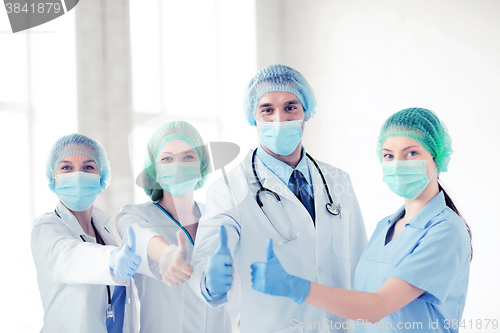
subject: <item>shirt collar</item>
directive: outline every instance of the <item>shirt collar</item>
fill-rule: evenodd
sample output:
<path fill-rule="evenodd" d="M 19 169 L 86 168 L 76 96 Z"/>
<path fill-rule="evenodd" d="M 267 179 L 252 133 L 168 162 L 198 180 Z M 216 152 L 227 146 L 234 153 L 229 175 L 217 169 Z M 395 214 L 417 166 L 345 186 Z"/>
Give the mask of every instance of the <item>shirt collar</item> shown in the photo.
<path fill-rule="evenodd" d="M 427 227 L 428 222 L 437 215 L 441 213 L 446 207 L 446 203 L 445 201 L 444 194 L 441 190 L 437 195 L 428 202 L 417 215 L 410 220 L 409 223 L 411 225 L 422 229 Z"/>
<path fill-rule="evenodd" d="M 288 185 L 289 180 L 292 173 L 295 169 L 298 170 L 303 174 L 308 184 L 311 186 L 312 184 L 311 178 L 307 161 L 306 154 L 304 153 L 304 149 L 302 146 L 301 158 L 296 168 L 294 169 L 285 163 L 279 160 L 272 156 L 263 149 L 262 146 L 259 146 L 256 155 L 268 169 L 272 171 L 282 182 Z"/>
<path fill-rule="evenodd" d="M 383 220 L 380 222 L 384 221 L 389 225 L 393 224 L 396 220 L 397 220 L 404 214 L 405 210 L 405 206 L 404 205 L 400 208 L 399 208 L 397 212 L 391 215 L 386 219 L 388 220 Z"/>
<path fill-rule="evenodd" d="M 418 214 L 409 221 L 408 224 L 421 229 L 425 229 L 427 226 L 429 221 L 437 215 L 441 213 L 446 207 L 446 201 L 445 203 L 444 193 L 441 191 L 425 205 Z M 403 205 L 396 213 L 388 217 L 387 224 L 391 224 L 404 214 L 405 206 Z"/>
<path fill-rule="evenodd" d="M 78 221 L 71 211 L 60 201 L 59 201 L 57 205 L 56 211 L 60 218 L 69 226 L 79 234 L 84 234 L 84 232 Z M 109 228 L 107 226 L 111 220 L 112 216 L 100 210 L 93 206 L 92 214 L 92 218 L 95 226 L 98 230 L 102 228 L 109 232 Z"/>

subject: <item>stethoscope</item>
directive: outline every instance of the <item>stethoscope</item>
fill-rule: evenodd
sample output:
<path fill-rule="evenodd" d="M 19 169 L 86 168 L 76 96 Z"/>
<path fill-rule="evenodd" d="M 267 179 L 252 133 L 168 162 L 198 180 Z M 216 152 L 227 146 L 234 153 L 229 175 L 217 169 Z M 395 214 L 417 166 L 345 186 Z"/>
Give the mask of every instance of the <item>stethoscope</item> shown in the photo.
<path fill-rule="evenodd" d="M 262 211 L 270 223 L 276 231 L 285 241 L 280 241 L 279 244 L 284 244 L 289 242 L 297 238 L 299 234 L 295 236 L 293 235 L 290 222 L 285 211 L 282 203 L 279 194 L 269 189 L 264 187 L 258 177 L 255 167 L 255 157 L 258 149 L 254 149 L 252 156 L 252 168 L 254 176 L 259 185 L 260 189 L 256 192 L 256 201 Z M 289 232 L 289 238 L 285 237 L 276 227 L 269 217 L 267 213 L 265 212 L 263 203 L 260 197 L 262 193 L 272 194 L 275 199 L 279 204 L 284 215 L 288 226 Z M 325 206 L 327 211 L 332 215 L 341 217 L 341 204 L 336 205 L 334 204 L 329 191 L 326 181 L 322 172 L 315 160 L 306 152 L 306 155 L 311 161 L 314 165 L 318 171 L 320 175 L 323 182 L 324 187 L 328 197 L 329 201 Z"/>

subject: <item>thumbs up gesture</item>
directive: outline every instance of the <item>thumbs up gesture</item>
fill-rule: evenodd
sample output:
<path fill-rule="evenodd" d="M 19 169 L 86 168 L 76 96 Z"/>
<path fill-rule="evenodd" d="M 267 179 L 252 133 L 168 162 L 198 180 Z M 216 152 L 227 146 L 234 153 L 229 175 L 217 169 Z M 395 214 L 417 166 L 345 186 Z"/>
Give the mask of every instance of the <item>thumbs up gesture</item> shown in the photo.
<path fill-rule="evenodd" d="M 209 293 L 213 296 L 217 295 L 218 296 L 223 295 L 231 289 L 233 278 L 233 261 L 228 244 L 228 237 L 227 232 L 224 226 L 221 226 L 219 232 L 219 246 L 215 253 L 208 259 L 207 265 L 205 273 L 206 279 L 206 287 Z"/>
<path fill-rule="evenodd" d="M 178 245 L 170 244 L 161 256 L 159 263 L 160 272 L 162 276 L 162 280 L 169 286 L 176 286 L 183 283 L 189 279 L 192 272 L 192 267 L 186 262 L 187 252 L 187 241 L 183 232 L 179 230 L 177 233 L 177 237 Z"/>
<path fill-rule="evenodd" d="M 141 261 L 141 257 L 135 254 L 136 245 L 135 242 L 135 234 L 132 228 L 129 226 L 126 231 L 127 237 L 127 243 L 116 249 L 111 252 L 110 259 L 110 269 L 114 275 L 122 279 L 128 280 L 134 275 L 139 267 Z"/>
<path fill-rule="evenodd" d="M 268 239 L 266 246 L 266 252 L 267 262 L 254 262 L 251 266 L 252 284 L 252 288 L 257 291 L 271 295 L 278 296 L 284 296 L 288 297 L 298 304 L 302 304 L 308 295 L 310 290 L 310 282 L 295 276 L 288 274 L 284 269 L 274 252 L 272 239 Z"/>

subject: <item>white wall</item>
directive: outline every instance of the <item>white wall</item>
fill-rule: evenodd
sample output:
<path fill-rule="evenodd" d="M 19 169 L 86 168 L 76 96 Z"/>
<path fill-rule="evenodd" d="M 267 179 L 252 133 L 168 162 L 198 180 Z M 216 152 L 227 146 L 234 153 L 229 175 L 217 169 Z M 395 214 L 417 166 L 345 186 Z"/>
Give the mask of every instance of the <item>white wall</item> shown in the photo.
<path fill-rule="evenodd" d="M 368 233 L 372 233 L 377 222 L 403 204 L 381 180 L 381 169 L 375 154 L 376 141 L 380 127 L 389 115 L 404 108 L 417 106 L 433 109 L 448 126 L 454 149 L 448 172 L 440 175 L 445 187 L 472 229 L 474 240 L 474 257 L 471 267 L 469 292 L 463 319 L 500 319 L 500 288 L 498 283 L 500 244 L 500 220 L 494 208 L 500 200 L 500 179 L 498 175 L 500 134 L 500 19 L 500 1 L 444 0 L 437 1 L 373 0 L 284 0 L 257 1 L 258 25 L 259 68 L 279 61 L 296 68 L 304 74 L 314 88 L 318 100 L 317 115 L 306 124 L 304 145 L 313 156 L 342 168 L 350 173 L 362 208 Z"/>
<path fill-rule="evenodd" d="M 48 188 L 45 173 L 45 165 L 51 146 L 59 137 L 77 131 L 76 70 L 76 54 L 74 32 L 75 19 L 72 12 L 26 32 L 12 33 L 6 12 L 0 9 L 0 141 L 1 161 L 0 172 L 2 179 L 0 190 L 0 209 L 2 213 L 2 239 L 0 243 L 0 259 L 3 264 L 0 284 L 3 288 L 2 297 L 3 305 L 0 311 L 0 332 L 39 332 L 43 322 L 43 310 L 36 279 L 36 271 L 30 248 L 30 232 L 35 218 L 54 209 L 58 199 Z"/>

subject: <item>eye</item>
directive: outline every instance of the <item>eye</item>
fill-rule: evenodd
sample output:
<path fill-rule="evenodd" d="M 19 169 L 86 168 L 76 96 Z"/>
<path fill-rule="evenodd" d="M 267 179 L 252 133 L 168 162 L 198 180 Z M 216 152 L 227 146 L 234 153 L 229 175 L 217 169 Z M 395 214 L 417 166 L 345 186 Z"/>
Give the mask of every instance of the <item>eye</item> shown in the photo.
<path fill-rule="evenodd" d="M 94 170 L 95 168 L 91 165 L 87 165 L 82 169 L 87 170 Z"/>
<path fill-rule="evenodd" d="M 408 153 L 407 156 L 409 157 L 413 157 L 417 155 L 418 153 L 416 151 L 412 151 Z"/>
<path fill-rule="evenodd" d="M 194 156 L 190 155 L 186 155 L 186 157 L 185 155 L 183 159 L 185 160 L 194 159 Z"/>
<path fill-rule="evenodd" d="M 292 111 L 297 109 L 298 108 L 294 105 L 289 105 L 291 106 L 286 106 L 285 109 L 287 111 Z"/>
<path fill-rule="evenodd" d="M 271 108 L 264 108 L 266 109 L 262 109 L 261 112 L 262 113 L 268 113 L 273 112 L 273 109 Z"/>
<path fill-rule="evenodd" d="M 66 166 L 61 167 L 61 170 L 71 170 L 71 167 L 68 165 L 64 165 Z"/>
<path fill-rule="evenodd" d="M 165 162 L 169 162 L 173 161 L 172 157 L 168 156 L 165 157 L 161 159 L 163 160 L 160 161 Z"/>
<path fill-rule="evenodd" d="M 383 155 L 384 160 L 385 159 L 392 159 L 394 156 L 391 154 L 387 154 L 389 153 Z"/>

